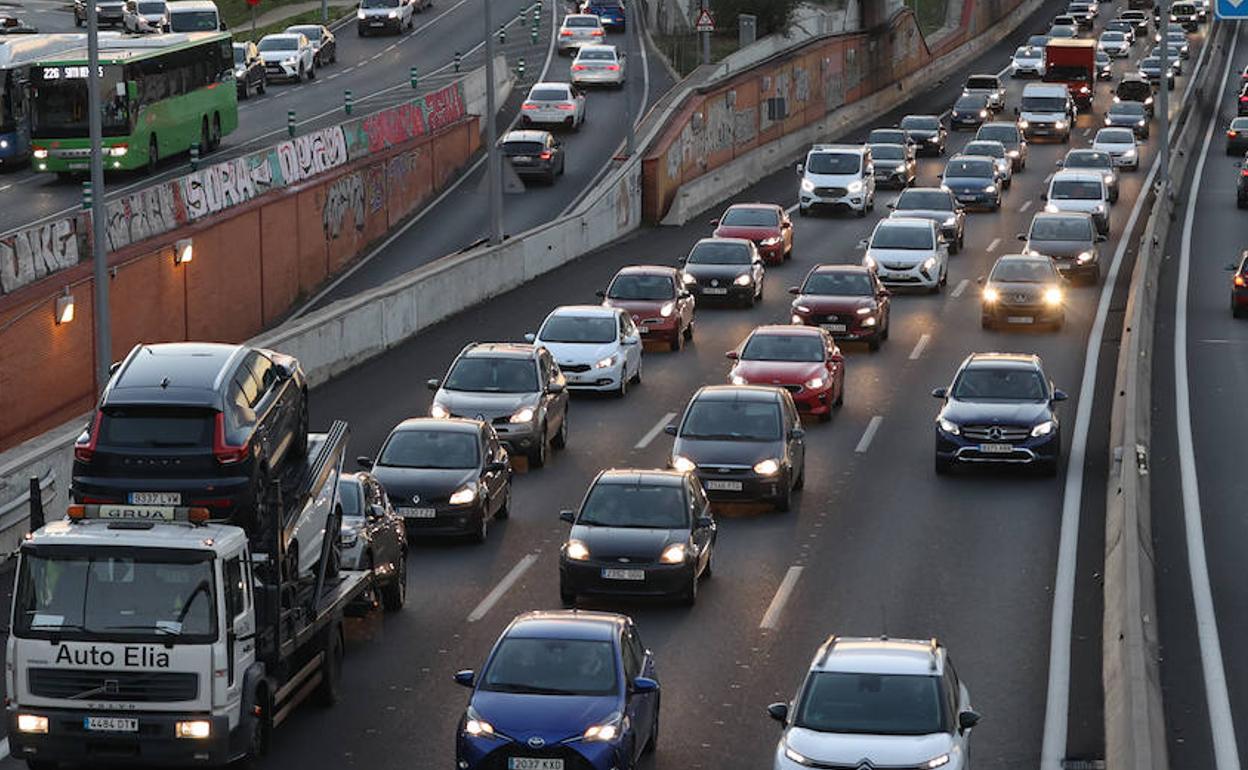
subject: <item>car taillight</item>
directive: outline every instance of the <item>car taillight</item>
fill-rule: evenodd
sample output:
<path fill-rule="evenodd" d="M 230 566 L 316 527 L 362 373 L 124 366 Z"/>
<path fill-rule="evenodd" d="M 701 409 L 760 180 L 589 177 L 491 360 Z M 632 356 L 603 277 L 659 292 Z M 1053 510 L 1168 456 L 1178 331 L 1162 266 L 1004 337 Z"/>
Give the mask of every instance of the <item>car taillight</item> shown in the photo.
<path fill-rule="evenodd" d="M 572 66 L 572 71 L 583 71 L 587 68 L 583 65 L 582 65 L 577 64 Z"/>
<path fill-rule="evenodd" d="M 568 29 L 563 29 L 565 30 L 561 30 L 561 36 L 572 36 L 572 31 Z"/>
<path fill-rule="evenodd" d="M 604 30 L 596 29 L 591 31 L 591 36 L 599 37 L 604 35 Z"/>
<path fill-rule="evenodd" d="M 565 111 L 571 111 L 575 109 L 575 105 L 564 103 L 560 103 L 556 105 L 557 109 Z"/>
<path fill-rule="evenodd" d="M 552 156 L 552 152 L 548 150 L 540 152 L 539 158 L 543 160 L 549 160 Z"/>
<path fill-rule="evenodd" d="M 618 64 L 613 64 L 605 66 L 607 67 L 605 68 L 610 71 L 618 71 L 620 68 Z"/>
<path fill-rule="evenodd" d="M 1244 96 L 1240 96 L 1239 100 L 1241 103 L 1246 102 L 1248 102 L 1248 95 L 1242 95 Z"/>
<path fill-rule="evenodd" d="M 1229 130 L 1226 132 L 1228 137 L 1233 137 L 1237 136 L 1237 132 L 1233 130 Z"/>
<path fill-rule="evenodd" d="M 237 446 L 226 443 L 223 413 L 218 412 L 215 417 L 215 426 L 213 444 L 213 453 L 216 460 L 222 464 L 231 464 L 240 462 L 246 459 L 249 454 L 249 443 L 245 442 L 241 445 Z"/>
<path fill-rule="evenodd" d="M 85 437 L 81 435 L 75 445 L 74 452 L 75 460 L 86 463 L 91 463 L 95 451 L 102 419 L 102 412 L 97 409 L 91 425 Z"/>
<path fill-rule="evenodd" d="M 534 110 L 538 109 L 538 105 L 531 103 L 527 102 L 522 105 L 522 110 Z"/>

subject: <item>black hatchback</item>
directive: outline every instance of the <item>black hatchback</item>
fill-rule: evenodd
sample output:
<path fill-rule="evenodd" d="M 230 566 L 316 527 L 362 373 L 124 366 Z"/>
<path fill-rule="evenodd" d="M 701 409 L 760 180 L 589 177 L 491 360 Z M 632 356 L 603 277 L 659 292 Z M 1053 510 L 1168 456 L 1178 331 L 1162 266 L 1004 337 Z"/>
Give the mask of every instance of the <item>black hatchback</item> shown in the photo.
<path fill-rule="evenodd" d="M 563 510 L 559 516 L 573 526 L 560 551 L 560 597 L 565 606 L 573 606 L 580 595 L 674 596 L 687 604 L 695 603 L 700 579 L 710 576 L 717 530 L 706 494 L 692 474 L 673 471 L 616 469 L 600 472 L 577 510 Z"/>
<path fill-rule="evenodd" d="M 548 184 L 553 184 L 557 176 L 564 174 L 566 160 L 562 145 L 550 132 L 541 130 L 514 130 L 505 135 L 500 144 L 502 153 L 521 180 L 532 178 L 541 180 Z"/>
<path fill-rule="evenodd" d="M 305 456 L 308 445 L 307 382 L 296 358 L 249 346 L 188 342 L 136 346 L 114 370 L 89 426 L 77 437 L 70 490 L 76 503 L 172 508 L 185 506 L 209 508 L 214 518 L 231 518 L 246 528 L 254 524 L 256 512 L 288 459 Z"/>

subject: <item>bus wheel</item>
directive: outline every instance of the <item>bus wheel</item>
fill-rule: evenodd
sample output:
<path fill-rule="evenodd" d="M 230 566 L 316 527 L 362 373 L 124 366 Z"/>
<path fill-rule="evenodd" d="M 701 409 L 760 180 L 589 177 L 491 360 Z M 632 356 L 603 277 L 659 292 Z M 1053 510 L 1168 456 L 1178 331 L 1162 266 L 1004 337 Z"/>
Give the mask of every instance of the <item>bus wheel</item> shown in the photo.
<path fill-rule="evenodd" d="M 205 116 L 201 121 L 201 135 L 199 144 L 201 156 L 211 152 L 211 143 L 207 117 Z"/>
<path fill-rule="evenodd" d="M 147 163 L 147 172 L 150 174 L 155 173 L 159 160 L 158 143 L 156 135 L 153 134 L 149 140 L 149 147 Z"/>
<path fill-rule="evenodd" d="M 214 151 L 220 148 L 222 136 L 221 126 L 219 113 L 213 113 L 212 130 L 210 136 L 210 150 Z"/>

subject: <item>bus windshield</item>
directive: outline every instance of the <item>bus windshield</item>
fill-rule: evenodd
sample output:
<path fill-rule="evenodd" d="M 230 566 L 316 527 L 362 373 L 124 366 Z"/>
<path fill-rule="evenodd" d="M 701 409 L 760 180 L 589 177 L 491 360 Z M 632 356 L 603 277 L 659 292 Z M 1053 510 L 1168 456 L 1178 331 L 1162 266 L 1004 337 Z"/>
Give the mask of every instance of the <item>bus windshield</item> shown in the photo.
<path fill-rule="evenodd" d="M 89 134 L 87 103 L 87 90 L 86 67 L 32 67 L 32 136 L 62 138 L 85 136 Z M 104 136 L 120 136 L 130 133 L 130 121 L 128 103 L 125 95 L 121 68 L 117 66 L 103 66 L 99 92 Z M 117 94 L 120 86 L 123 95 Z"/>

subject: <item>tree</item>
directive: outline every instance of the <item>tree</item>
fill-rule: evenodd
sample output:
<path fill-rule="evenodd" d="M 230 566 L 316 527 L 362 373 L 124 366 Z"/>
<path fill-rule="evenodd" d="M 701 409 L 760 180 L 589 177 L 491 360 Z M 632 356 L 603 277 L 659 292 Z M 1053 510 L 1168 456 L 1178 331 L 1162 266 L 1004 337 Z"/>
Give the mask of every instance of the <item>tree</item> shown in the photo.
<path fill-rule="evenodd" d="M 715 19 L 718 31 L 725 32 L 736 29 L 738 15 L 742 13 L 754 14 L 757 18 L 757 30 L 760 37 L 767 34 L 786 32 L 792 16 L 800 0 L 710 0 L 710 6 Z"/>

